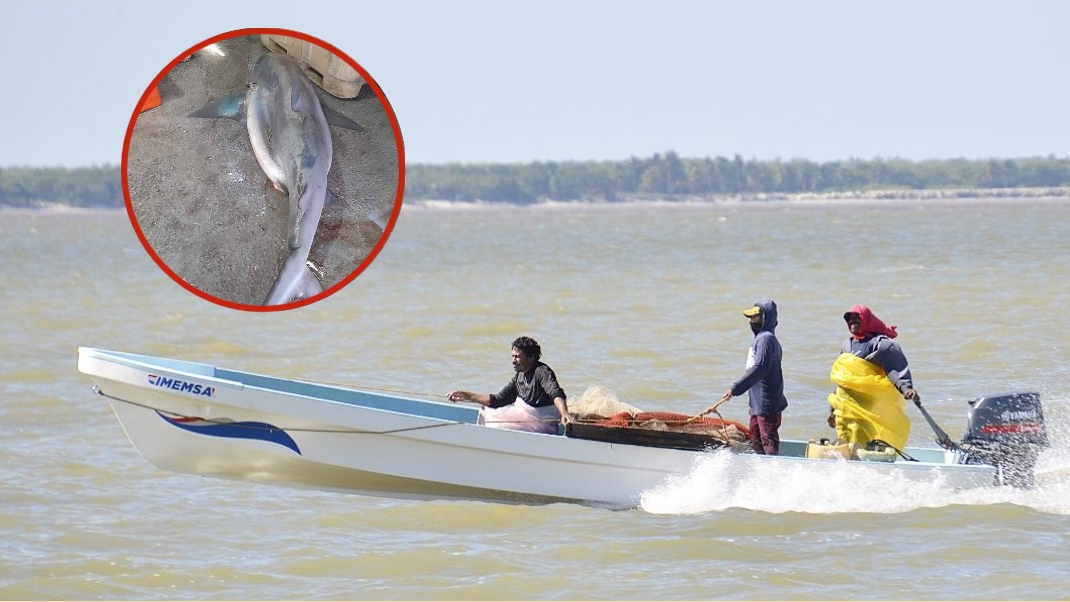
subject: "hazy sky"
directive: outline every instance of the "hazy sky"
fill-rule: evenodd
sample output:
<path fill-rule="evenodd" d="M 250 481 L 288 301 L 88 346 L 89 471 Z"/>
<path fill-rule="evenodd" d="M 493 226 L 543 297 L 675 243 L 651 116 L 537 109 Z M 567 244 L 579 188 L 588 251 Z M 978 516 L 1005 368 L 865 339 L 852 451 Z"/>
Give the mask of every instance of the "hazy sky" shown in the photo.
<path fill-rule="evenodd" d="M 4 4 L 1 20 L 5 39 L 0 57 L 0 165 L 83 165 L 120 162 L 124 133 L 137 100 L 162 67 L 189 47 L 219 33 L 253 26 L 291 28 L 327 41 L 351 56 L 373 76 L 389 99 L 401 125 L 408 162 L 523 162 L 535 160 L 616 160 L 674 150 L 683 157 L 805 158 L 818 161 L 881 156 L 911 158 L 1070 156 L 1070 1 L 812 1 L 664 2 L 660 1 L 316 2 L 289 0 L 139 3 L 110 8 L 32 0 Z"/>

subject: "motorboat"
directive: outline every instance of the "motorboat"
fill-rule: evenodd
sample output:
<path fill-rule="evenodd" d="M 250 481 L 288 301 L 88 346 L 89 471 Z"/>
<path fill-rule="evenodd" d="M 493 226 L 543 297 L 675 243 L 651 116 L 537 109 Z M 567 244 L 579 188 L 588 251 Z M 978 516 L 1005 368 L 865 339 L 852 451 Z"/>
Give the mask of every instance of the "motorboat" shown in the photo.
<path fill-rule="evenodd" d="M 578 419 L 551 435 L 481 425 L 478 408 L 410 395 L 263 375 L 189 361 L 83 347 L 79 349 L 78 371 L 92 379 L 94 392 L 108 400 L 132 445 L 153 465 L 175 472 L 407 499 L 445 499 L 530 504 L 566 502 L 609 508 L 636 508 L 643 493 L 682 477 L 711 454 L 734 454 L 742 463 L 844 463 L 869 470 L 893 472 L 915 480 L 939 479 L 947 487 L 968 488 L 1005 484 L 1030 486 L 1035 457 L 1046 441 L 1041 403 L 1037 393 L 1015 393 L 977 398 L 968 403 L 966 435 L 961 442 L 933 448 L 911 447 L 895 451 L 851 449 L 819 441 L 781 441 L 781 456 L 754 455 L 729 437 L 685 429 Z"/>

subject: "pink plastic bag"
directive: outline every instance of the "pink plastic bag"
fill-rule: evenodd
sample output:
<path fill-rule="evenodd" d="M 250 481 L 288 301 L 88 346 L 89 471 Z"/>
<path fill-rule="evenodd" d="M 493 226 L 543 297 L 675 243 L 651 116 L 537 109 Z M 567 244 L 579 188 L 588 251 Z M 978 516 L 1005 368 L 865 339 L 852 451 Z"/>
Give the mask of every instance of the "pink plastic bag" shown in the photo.
<path fill-rule="evenodd" d="M 538 408 L 529 405 L 521 399 L 517 399 L 514 403 L 498 408 L 491 408 L 485 407 L 481 409 L 478 423 L 493 428 L 497 428 L 551 434 L 557 434 L 560 415 L 555 406 L 549 406 Z"/>

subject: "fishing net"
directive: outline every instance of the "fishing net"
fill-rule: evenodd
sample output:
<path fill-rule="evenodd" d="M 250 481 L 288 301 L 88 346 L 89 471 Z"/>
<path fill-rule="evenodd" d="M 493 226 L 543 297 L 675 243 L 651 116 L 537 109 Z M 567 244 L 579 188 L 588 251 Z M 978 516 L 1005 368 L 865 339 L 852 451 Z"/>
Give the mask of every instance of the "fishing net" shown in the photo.
<path fill-rule="evenodd" d="M 708 436 L 734 448 L 747 446 L 750 433 L 749 429 L 741 423 L 716 417 L 695 417 L 691 415 L 669 412 L 645 412 L 634 406 L 620 401 L 616 395 L 604 387 L 597 385 L 592 385 L 577 398 L 569 401 L 569 409 L 578 422 L 601 427 L 638 429 L 646 431 L 660 431 L 672 433 L 683 433 Z"/>
<path fill-rule="evenodd" d="M 642 412 L 639 408 L 623 402 L 610 390 L 600 385 L 590 385 L 579 397 L 568 400 L 569 412 L 581 418 L 589 416 L 597 416 L 601 417 L 614 415 L 624 412 L 636 414 Z"/>

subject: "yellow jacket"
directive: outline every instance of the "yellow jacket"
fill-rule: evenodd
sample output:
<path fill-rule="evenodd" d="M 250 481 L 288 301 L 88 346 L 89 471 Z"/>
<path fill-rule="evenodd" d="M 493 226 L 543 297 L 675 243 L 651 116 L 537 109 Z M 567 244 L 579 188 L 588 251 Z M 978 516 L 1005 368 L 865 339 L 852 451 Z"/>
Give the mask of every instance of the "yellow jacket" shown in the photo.
<path fill-rule="evenodd" d="M 872 440 L 880 439 L 900 450 L 905 446 L 910 434 L 910 422 L 905 413 L 905 404 L 902 395 L 887 377 L 885 372 L 880 366 L 849 353 L 843 353 L 835 360 L 829 377 L 837 387 L 836 391 L 827 397 L 836 419 L 836 434 L 842 440 L 864 446 Z"/>

